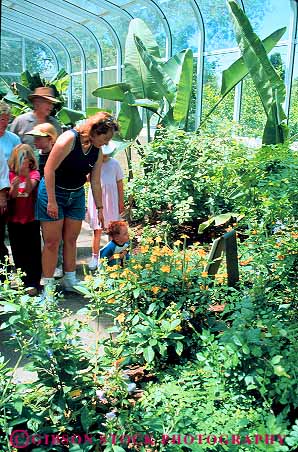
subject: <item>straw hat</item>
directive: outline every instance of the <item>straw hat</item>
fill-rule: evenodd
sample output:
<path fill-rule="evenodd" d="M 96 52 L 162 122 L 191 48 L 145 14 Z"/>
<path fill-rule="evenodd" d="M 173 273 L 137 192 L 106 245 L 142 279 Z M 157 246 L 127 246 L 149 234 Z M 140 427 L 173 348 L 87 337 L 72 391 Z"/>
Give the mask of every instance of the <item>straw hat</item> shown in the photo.
<path fill-rule="evenodd" d="M 30 100 L 34 100 L 36 98 L 43 98 L 48 100 L 54 103 L 58 103 L 60 102 L 56 97 L 55 99 L 55 94 L 53 88 L 49 87 L 37 87 L 32 94 L 28 95 L 28 99 Z"/>
<path fill-rule="evenodd" d="M 44 124 L 39 124 L 34 127 L 31 131 L 24 133 L 27 135 L 29 135 L 37 137 L 48 137 L 52 138 L 53 142 L 55 142 L 57 138 L 58 134 L 55 128 L 52 124 L 48 123 L 42 123 Z"/>

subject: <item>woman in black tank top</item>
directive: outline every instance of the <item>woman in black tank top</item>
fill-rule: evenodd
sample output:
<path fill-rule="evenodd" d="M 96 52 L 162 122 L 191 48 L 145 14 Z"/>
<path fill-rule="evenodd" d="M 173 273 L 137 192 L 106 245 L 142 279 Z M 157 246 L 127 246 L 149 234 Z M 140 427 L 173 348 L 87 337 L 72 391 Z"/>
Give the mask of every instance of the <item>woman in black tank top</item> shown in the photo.
<path fill-rule="evenodd" d="M 80 232 L 82 221 L 85 215 L 85 196 L 83 187 L 89 173 L 93 195 L 98 211 L 98 221 L 104 224 L 102 213 L 102 200 L 100 180 L 100 174 L 102 162 L 101 146 L 107 143 L 112 139 L 114 132 L 118 131 L 118 125 L 113 116 L 105 112 L 100 112 L 86 120 L 84 124 L 73 129 L 65 132 L 59 137 L 52 150 L 44 170 L 44 180 L 40 182 L 36 208 L 36 217 L 41 221 L 44 243 L 42 261 L 45 290 L 45 294 L 52 292 L 55 281 L 53 277 L 57 262 L 59 244 L 63 239 L 64 249 L 64 278 L 63 283 L 66 291 L 75 291 L 74 287 L 78 284 L 75 274 L 76 262 L 76 241 Z"/>

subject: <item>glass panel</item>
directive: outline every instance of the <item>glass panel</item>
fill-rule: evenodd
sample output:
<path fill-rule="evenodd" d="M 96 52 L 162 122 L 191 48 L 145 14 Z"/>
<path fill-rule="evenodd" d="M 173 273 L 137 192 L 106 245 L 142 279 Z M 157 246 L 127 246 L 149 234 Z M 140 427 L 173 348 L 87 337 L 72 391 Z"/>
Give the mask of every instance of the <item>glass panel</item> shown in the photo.
<path fill-rule="evenodd" d="M 59 63 L 59 67 L 62 68 L 64 68 L 66 70 L 68 69 L 67 62 L 67 57 L 65 52 L 64 49 L 59 46 L 56 42 L 48 40 L 48 43 L 51 48 L 52 48 Z"/>
<path fill-rule="evenodd" d="M 15 37 L 13 40 L 2 38 L 1 41 L 1 65 L 0 72 L 22 72 L 22 40 L 19 36 L 11 35 Z M 13 54 L 13 59 L 12 57 Z"/>
<path fill-rule="evenodd" d="M 282 27 L 287 26 L 287 30 L 282 39 L 288 39 L 288 33 L 291 11 L 290 0 L 283 1 L 277 0 L 244 0 L 245 11 L 251 22 L 255 32 L 263 39 L 277 29 Z"/>
<path fill-rule="evenodd" d="M 142 4 L 143 3 L 134 4 L 130 5 L 125 9 L 131 13 L 134 16 L 143 20 L 147 25 L 150 29 L 156 40 L 160 48 L 161 57 L 165 57 L 166 37 L 164 27 L 162 23 L 161 18 L 157 12 L 154 9 Z"/>
<path fill-rule="evenodd" d="M 215 55 L 205 57 L 204 62 L 204 73 L 203 100 L 202 119 L 209 112 L 219 99 L 220 95 L 222 72 L 223 70 L 228 68 L 239 56 L 237 52 Z M 221 121 L 226 119 L 231 120 L 233 119 L 234 102 L 234 91 L 230 92 L 224 100 L 211 115 L 209 121 L 213 124 L 220 124 Z"/>
<path fill-rule="evenodd" d="M 180 0 L 176 2 L 172 0 L 157 0 L 156 3 L 158 3 L 168 20 L 171 29 L 173 40 L 173 53 L 177 53 L 183 49 L 190 47 L 194 52 L 198 52 L 198 47 L 199 27 L 192 7 L 188 0 Z"/>
<path fill-rule="evenodd" d="M 92 73 L 88 73 L 86 76 L 87 82 L 87 99 L 86 106 L 89 107 L 96 107 L 97 105 L 97 100 L 98 98 L 92 95 L 92 92 L 99 87 L 98 78 L 98 76 L 96 72 Z"/>
<path fill-rule="evenodd" d="M 116 70 L 114 69 L 110 69 L 112 70 L 103 71 L 103 85 L 106 85 L 116 83 L 117 79 L 116 78 Z M 103 108 L 114 113 L 116 112 L 116 102 L 104 99 L 103 102 Z"/>
<path fill-rule="evenodd" d="M 86 62 L 87 70 L 92 69 L 97 69 L 98 66 L 97 49 L 93 41 L 93 36 L 85 32 L 78 27 L 74 27 L 73 26 L 72 31 L 75 35 L 77 39 L 79 39 L 80 43 L 84 50 L 84 52 L 86 56 Z"/>
<path fill-rule="evenodd" d="M 51 78 L 57 71 L 56 63 L 52 55 L 48 49 L 40 44 L 29 40 L 25 40 L 25 54 L 26 68 L 30 73 L 38 72 L 43 77 Z"/>
<path fill-rule="evenodd" d="M 205 27 L 205 50 L 209 51 L 227 48 L 232 48 L 237 46 L 233 27 L 228 9 L 225 0 L 205 0 L 201 0 L 199 4 L 202 14 Z"/>
<path fill-rule="evenodd" d="M 76 76 L 72 76 L 72 108 L 76 110 L 82 110 L 82 77 L 79 75 L 74 75 Z"/>
<path fill-rule="evenodd" d="M 121 42 L 122 50 L 124 56 L 124 51 L 126 38 L 128 30 L 129 23 L 130 21 L 126 16 L 122 14 L 117 15 L 112 13 L 106 16 L 106 17 L 108 21 L 112 26 L 116 32 Z"/>
<path fill-rule="evenodd" d="M 113 38 L 110 30 L 102 23 L 98 24 L 90 22 L 88 25 L 93 32 L 96 36 L 101 46 L 103 55 L 103 67 L 109 66 L 113 66 L 117 64 L 117 56 L 116 45 Z"/>
<path fill-rule="evenodd" d="M 68 34 L 64 33 L 57 33 L 56 35 L 63 43 L 68 50 L 70 54 L 72 66 L 72 71 L 75 72 L 79 72 L 82 70 L 81 53 L 78 47 L 78 45 Z"/>
<path fill-rule="evenodd" d="M 258 94 L 252 80 L 249 76 L 244 80 L 243 87 L 243 92 L 240 121 L 242 125 L 243 134 L 246 136 L 257 137 L 262 137 L 266 121 L 266 116 Z M 287 46 L 280 47 L 275 47 L 269 55 L 271 62 L 280 76 L 284 79 L 285 77 L 285 72 L 287 52 Z"/>
<path fill-rule="evenodd" d="M 291 95 L 290 100 L 291 98 L 289 117 L 289 121 L 290 133 L 292 136 L 298 134 L 298 47 L 296 44 L 295 59 L 293 73 L 293 79 L 292 84 Z"/>

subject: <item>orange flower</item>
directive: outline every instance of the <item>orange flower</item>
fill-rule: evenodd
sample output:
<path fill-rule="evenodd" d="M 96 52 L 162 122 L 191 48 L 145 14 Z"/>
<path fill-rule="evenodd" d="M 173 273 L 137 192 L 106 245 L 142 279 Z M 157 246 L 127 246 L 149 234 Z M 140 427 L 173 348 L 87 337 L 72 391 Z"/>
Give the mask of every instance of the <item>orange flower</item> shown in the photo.
<path fill-rule="evenodd" d="M 125 314 L 123 313 L 120 314 L 114 319 L 120 323 L 123 323 L 125 319 Z"/>
<path fill-rule="evenodd" d="M 169 265 L 164 265 L 160 267 L 160 270 L 165 273 L 170 273 L 171 269 Z"/>
<path fill-rule="evenodd" d="M 251 261 L 252 263 L 253 259 L 254 258 L 250 257 L 249 258 L 243 261 L 242 261 L 238 263 L 242 266 L 247 266 Z"/>
<path fill-rule="evenodd" d="M 208 272 L 204 271 L 201 273 L 202 278 L 203 277 L 204 278 L 208 277 Z"/>
<path fill-rule="evenodd" d="M 285 256 L 283 255 L 279 255 L 278 254 L 277 259 L 282 260 L 286 259 L 285 258 Z"/>
<path fill-rule="evenodd" d="M 180 238 L 185 239 L 189 238 L 189 236 L 185 234 L 182 234 L 180 237 Z"/>
<path fill-rule="evenodd" d="M 156 294 L 160 291 L 160 287 L 156 286 L 155 286 L 151 288 L 151 291 L 155 294 Z"/>
<path fill-rule="evenodd" d="M 202 257 L 206 256 L 207 252 L 203 249 L 202 248 L 198 250 L 199 257 L 200 256 Z"/>
<path fill-rule="evenodd" d="M 141 253 L 145 253 L 144 254 L 148 252 L 149 248 L 149 246 L 147 245 L 143 246 L 141 246 L 140 249 Z"/>
<path fill-rule="evenodd" d="M 154 263 L 157 262 L 157 258 L 156 255 L 152 255 L 150 258 L 150 262 Z"/>
<path fill-rule="evenodd" d="M 175 245 L 173 246 L 178 246 L 183 243 L 181 240 L 176 240 L 173 244 Z"/>
<path fill-rule="evenodd" d="M 116 299 L 115 301 L 115 298 L 111 298 L 107 300 L 108 305 L 109 304 L 111 304 L 115 303 Z"/>
<path fill-rule="evenodd" d="M 298 238 L 298 233 L 292 232 L 291 231 L 291 236 L 294 238 Z"/>
<path fill-rule="evenodd" d="M 116 368 L 120 366 L 119 365 L 123 362 L 125 358 L 123 357 L 121 358 L 120 358 L 113 362 L 113 364 Z"/>
<path fill-rule="evenodd" d="M 158 237 L 155 238 L 155 242 L 157 243 L 161 243 L 162 242 L 162 238 L 158 236 Z"/>

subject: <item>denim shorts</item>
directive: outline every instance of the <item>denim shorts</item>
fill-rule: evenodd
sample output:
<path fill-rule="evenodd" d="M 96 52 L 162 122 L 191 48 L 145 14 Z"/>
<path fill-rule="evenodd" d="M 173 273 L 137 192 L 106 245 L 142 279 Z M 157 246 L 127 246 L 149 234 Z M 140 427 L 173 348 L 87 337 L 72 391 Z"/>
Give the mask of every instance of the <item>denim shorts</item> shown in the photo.
<path fill-rule="evenodd" d="M 60 188 L 56 186 L 55 189 L 56 200 L 58 207 L 58 220 L 69 218 L 81 221 L 85 219 L 85 193 L 84 186 L 78 189 L 73 191 Z M 47 210 L 48 198 L 44 179 L 43 177 L 39 184 L 37 198 L 35 208 L 35 219 L 42 221 L 57 221 L 57 217 L 55 220 L 48 215 Z"/>

